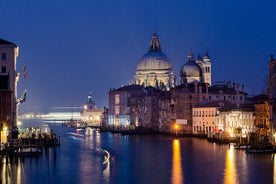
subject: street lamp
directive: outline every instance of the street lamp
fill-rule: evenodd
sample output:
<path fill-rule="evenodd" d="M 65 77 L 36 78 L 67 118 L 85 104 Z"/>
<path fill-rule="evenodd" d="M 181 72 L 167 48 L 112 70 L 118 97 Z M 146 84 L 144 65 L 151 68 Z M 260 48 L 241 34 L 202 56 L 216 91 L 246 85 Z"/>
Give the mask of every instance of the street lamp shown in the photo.
<path fill-rule="evenodd" d="M 174 127 L 176 135 L 177 137 L 179 126 L 178 124 L 175 124 Z"/>

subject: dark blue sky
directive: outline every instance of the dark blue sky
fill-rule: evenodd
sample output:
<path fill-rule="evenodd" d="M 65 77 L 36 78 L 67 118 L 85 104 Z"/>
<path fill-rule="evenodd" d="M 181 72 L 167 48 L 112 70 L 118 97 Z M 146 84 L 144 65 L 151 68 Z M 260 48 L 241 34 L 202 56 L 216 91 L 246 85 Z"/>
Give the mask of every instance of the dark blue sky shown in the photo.
<path fill-rule="evenodd" d="M 163 51 L 170 59 L 174 65 L 175 73 L 179 75 L 180 67 L 186 62 L 189 49 L 193 51 L 194 55 L 203 54 L 208 50 L 212 63 L 212 75 L 213 81 L 229 80 L 245 85 L 245 90 L 251 95 L 260 93 L 265 87 L 264 82 L 268 72 L 267 66 L 270 54 L 276 54 L 276 13 L 275 9 L 276 1 L 246 1 L 234 0 L 230 1 L 212 0 L 166 0 L 111 0 L 107 1 L 101 0 L 44 0 L 40 1 L 34 0 L 0 0 L 0 15 L 1 19 L 0 38 L 16 43 L 20 48 L 17 67 L 18 72 L 26 63 L 28 75 L 26 79 L 21 78 L 19 82 L 19 95 L 25 88 L 28 90 L 27 101 L 20 106 L 20 111 L 47 111 L 54 106 L 82 106 L 90 91 L 98 107 L 108 106 L 108 92 L 110 88 L 117 88 L 123 85 L 127 85 L 134 75 L 136 66 L 143 54 L 147 52 L 150 39 L 156 27 Z"/>

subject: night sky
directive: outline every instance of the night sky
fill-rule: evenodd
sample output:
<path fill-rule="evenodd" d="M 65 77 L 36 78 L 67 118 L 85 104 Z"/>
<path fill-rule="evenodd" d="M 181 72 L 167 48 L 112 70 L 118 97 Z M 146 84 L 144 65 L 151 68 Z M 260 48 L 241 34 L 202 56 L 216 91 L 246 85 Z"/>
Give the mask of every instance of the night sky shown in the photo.
<path fill-rule="evenodd" d="M 229 81 L 244 84 L 246 92 L 250 95 L 258 94 L 265 90 L 265 83 L 268 73 L 268 62 L 271 54 L 276 55 L 276 10 L 276 1 L 247 1 L 233 0 L 229 1 L 213 0 L 128 0 L 13 0 L 0 0 L 0 38 L 13 42 L 19 47 L 19 54 L 16 71 L 20 72 L 26 63 L 27 69 L 27 79 L 21 77 L 18 86 L 18 95 L 22 93 L 24 89 L 28 89 L 26 102 L 20 105 L 20 112 L 50 112 L 51 107 L 62 106 L 66 107 L 81 106 L 86 102 L 88 93 L 92 91 L 92 96 L 98 107 L 108 106 L 108 92 L 110 88 L 118 88 L 123 85 L 128 85 L 134 76 L 136 67 L 141 57 L 147 52 L 150 40 L 155 28 L 160 39 L 163 52 L 169 57 L 174 66 L 175 73 L 179 75 L 181 66 L 186 62 L 190 48 L 195 56 L 199 54 L 204 55 L 208 50 L 212 64 L 212 81 Z"/>

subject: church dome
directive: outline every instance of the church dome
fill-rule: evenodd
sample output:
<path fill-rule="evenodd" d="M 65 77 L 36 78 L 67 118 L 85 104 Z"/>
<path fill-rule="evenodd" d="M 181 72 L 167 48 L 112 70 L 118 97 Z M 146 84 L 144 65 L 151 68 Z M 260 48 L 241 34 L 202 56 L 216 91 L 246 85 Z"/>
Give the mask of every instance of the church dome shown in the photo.
<path fill-rule="evenodd" d="M 149 51 L 142 57 L 138 65 L 137 66 L 137 70 L 170 70 L 173 68 L 171 63 L 169 60 L 169 59 L 163 52 L 159 51 L 157 52 L 153 51 Z"/>
<path fill-rule="evenodd" d="M 196 79 L 200 80 L 200 79 L 202 75 L 201 67 L 198 65 L 194 59 L 193 55 L 190 51 L 190 55 L 189 53 L 188 58 L 187 64 L 186 62 L 181 68 L 180 75 L 181 78 L 186 78 L 186 79 L 190 78 L 192 79 Z"/>
<path fill-rule="evenodd" d="M 149 50 L 146 54 L 142 57 L 137 66 L 137 70 L 135 71 L 139 71 L 158 70 L 172 70 L 173 68 L 173 67 L 169 59 L 161 50 L 159 39 L 156 33 L 154 33 L 151 40 Z"/>
<path fill-rule="evenodd" d="M 148 52 L 141 58 L 137 66 L 135 76 L 135 84 L 139 84 L 140 85 L 156 87 L 160 89 L 163 89 L 168 90 L 172 87 L 174 87 L 174 75 L 173 66 L 168 57 L 162 52 L 161 47 L 158 36 L 157 37 L 156 30 L 151 39 Z"/>
<path fill-rule="evenodd" d="M 188 62 L 182 66 L 180 75 L 184 77 L 200 77 L 201 75 L 201 68 L 194 62 Z"/>

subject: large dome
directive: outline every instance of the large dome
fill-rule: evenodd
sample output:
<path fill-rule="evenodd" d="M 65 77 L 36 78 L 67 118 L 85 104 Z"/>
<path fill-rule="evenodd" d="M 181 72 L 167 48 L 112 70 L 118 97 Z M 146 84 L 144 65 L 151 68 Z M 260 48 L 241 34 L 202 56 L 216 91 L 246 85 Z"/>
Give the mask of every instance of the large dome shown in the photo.
<path fill-rule="evenodd" d="M 148 52 L 144 55 L 143 56 L 139 62 L 136 69 L 135 79 L 135 83 L 140 85 L 149 86 L 153 86 L 157 87 L 164 86 L 168 89 L 174 86 L 174 75 L 173 66 L 172 64 L 166 55 L 162 52 L 161 47 L 158 36 L 157 36 L 156 32 L 155 32 L 152 37 L 150 43 Z"/>
<path fill-rule="evenodd" d="M 169 60 L 169 59 L 163 52 L 159 51 L 149 51 L 143 56 L 137 66 L 137 71 L 146 70 L 171 70 L 174 68 Z"/>

